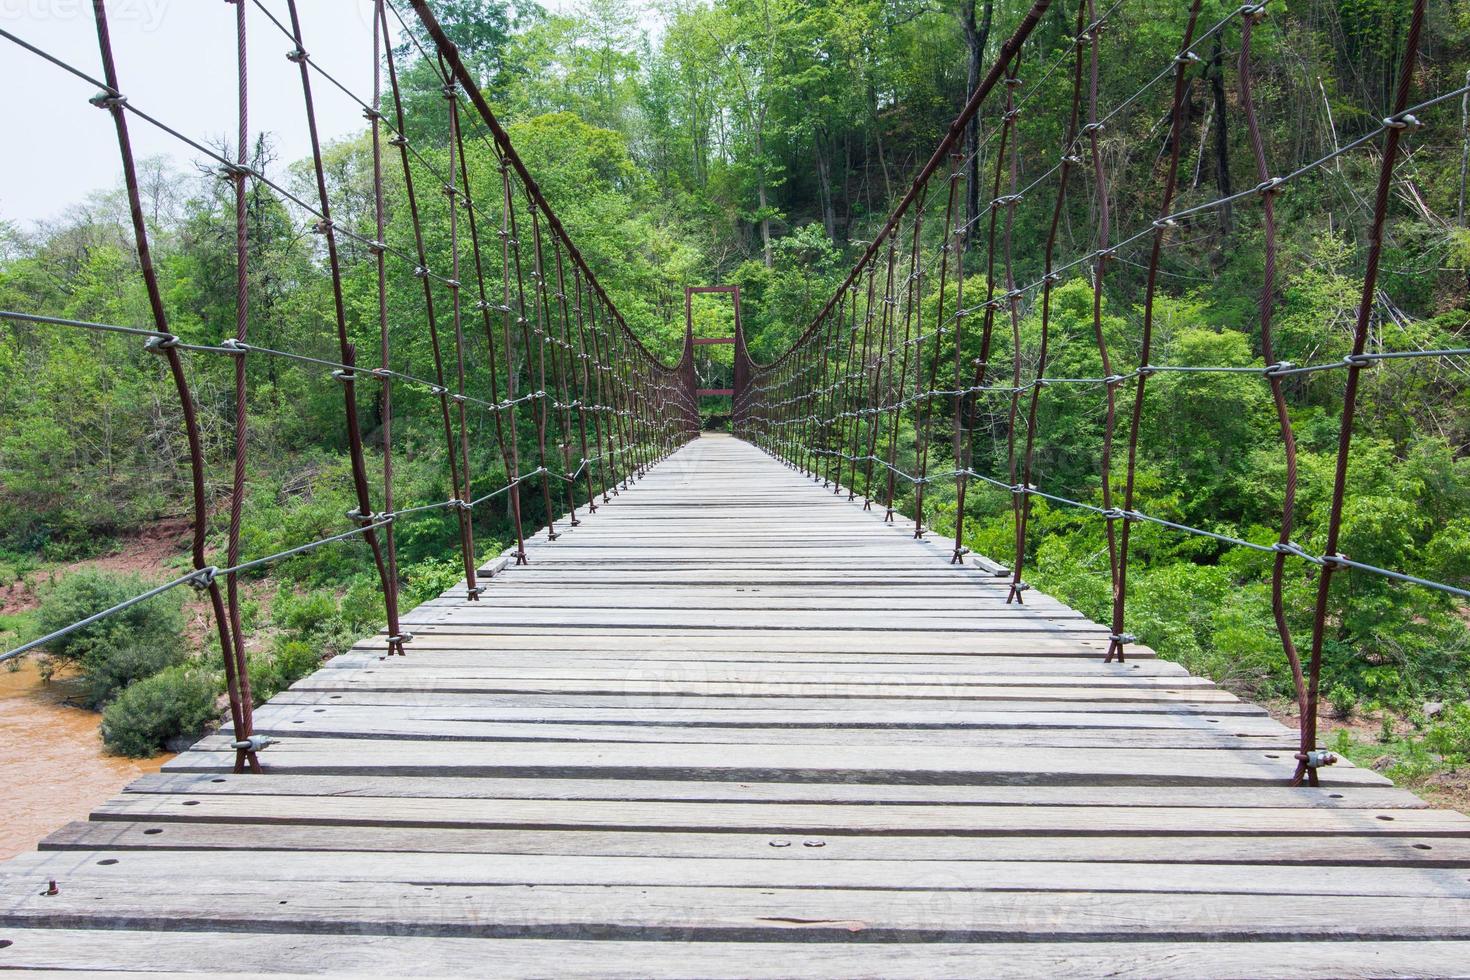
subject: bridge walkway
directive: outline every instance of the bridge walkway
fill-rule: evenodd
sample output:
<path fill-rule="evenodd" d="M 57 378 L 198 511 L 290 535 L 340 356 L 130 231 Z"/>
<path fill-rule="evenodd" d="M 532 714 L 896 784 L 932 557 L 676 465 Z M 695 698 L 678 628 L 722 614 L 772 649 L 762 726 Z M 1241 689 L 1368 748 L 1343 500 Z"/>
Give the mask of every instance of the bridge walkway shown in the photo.
<path fill-rule="evenodd" d="M 686 447 L 557 541 L 535 540 L 529 566 L 498 569 L 478 604 L 453 591 L 412 612 L 410 655 L 385 659 L 382 637 L 363 642 L 257 711 L 258 730 L 276 736 L 264 775 L 232 775 L 227 733 L 212 736 L 0 870 L 0 968 L 291 974 L 824 976 L 1338 976 L 1464 973 L 1470 953 L 1470 819 L 1426 806 L 1370 770 L 1339 764 L 1316 790 L 1287 788 L 1296 737 L 1259 708 L 1140 649 L 1125 665 L 1101 662 L 1108 631 L 1053 599 L 1030 592 L 1025 607 L 1006 606 L 1004 581 L 948 563 L 946 542 L 920 542 L 735 439 L 708 436 Z"/>

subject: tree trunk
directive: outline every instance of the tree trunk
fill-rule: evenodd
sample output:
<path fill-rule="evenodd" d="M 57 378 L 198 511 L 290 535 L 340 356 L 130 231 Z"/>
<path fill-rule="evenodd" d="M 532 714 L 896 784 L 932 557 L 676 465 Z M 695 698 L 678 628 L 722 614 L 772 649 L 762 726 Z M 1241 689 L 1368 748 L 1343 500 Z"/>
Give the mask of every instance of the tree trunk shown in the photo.
<path fill-rule="evenodd" d="M 1214 139 L 1216 182 L 1220 197 L 1227 198 L 1232 194 L 1229 164 L 1228 118 L 1224 77 L 1222 69 L 1222 48 L 1221 35 L 1217 33 L 1214 39 L 1209 73 L 1214 102 L 1214 113 L 1216 120 Z M 1219 209 L 1220 232 L 1222 239 L 1230 234 L 1233 217 L 1232 206 L 1226 202 Z"/>
<path fill-rule="evenodd" d="M 818 184 L 819 200 L 824 228 L 829 240 L 836 241 L 836 219 L 833 198 L 831 163 L 829 156 L 825 149 L 820 130 L 813 136 L 813 144 Z"/>
<path fill-rule="evenodd" d="M 966 101 L 979 84 L 983 57 L 993 22 L 994 0 L 977 0 L 983 3 L 983 12 L 977 25 L 976 0 L 963 0 L 961 14 L 962 26 L 968 53 L 967 76 L 965 96 Z M 980 142 L 978 112 L 967 127 L 966 142 L 968 161 L 966 168 L 966 206 L 967 225 L 972 225 L 979 214 L 980 179 L 979 166 L 979 150 Z"/>
<path fill-rule="evenodd" d="M 762 242 L 763 260 L 765 268 L 773 268 L 773 255 L 768 207 L 768 196 L 765 169 L 763 136 L 758 134 L 756 140 L 757 162 L 757 185 L 758 205 L 760 217 L 759 224 Z"/>

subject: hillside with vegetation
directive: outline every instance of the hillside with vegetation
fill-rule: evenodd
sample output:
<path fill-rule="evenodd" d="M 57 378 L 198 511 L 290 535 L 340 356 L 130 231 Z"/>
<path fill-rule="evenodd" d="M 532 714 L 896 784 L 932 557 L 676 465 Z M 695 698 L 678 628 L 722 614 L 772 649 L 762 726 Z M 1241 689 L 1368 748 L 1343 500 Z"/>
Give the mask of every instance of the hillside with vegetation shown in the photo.
<path fill-rule="evenodd" d="M 738 283 L 752 357 L 768 362 L 791 344 L 844 278 L 1024 11 L 1020 0 L 683 0 L 666 6 L 655 33 L 628 0 L 588 0 L 567 14 L 503 0 L 439 0 L 433 5 L 562 220 L 633 330 L 670 363 L 682 348 L 685 284 Z M 5 322 L 0 336 L 0 641 L 20 640 L 146 584 L 119 576 L 107 557 L 187 515 L 188 470 L 177 403 L 158 359 L 132 340 Z M 1323 680 L 1341 750 L 1401 777 L 1462 788 L 1470 751 L 1470 627 L 1460 598 L 1355 574 L 1335 588 Z M 1341 549 L 1362 561 L 1470 588 L 1470 357 L 1380 362 L 1364 375 Z M 1152 381 L 1141 435 L 1140 510 L 1262 544 L 1274 541 L 1285 474 L 1274 408 L 1259 375 L 1166 375 Z M 1331 153 L 1390 114 L 1410 0 L 1272 0 L 1252 56 L 1267 156 L 1284 170 Z M 1270 612 L 1270 556 L 1152 527 L 1137 532 L 1128 627 L 1145 644 L 1254 698 L 1289 703 L 1292 682 Z M 1467 112 L 1459 97 L 1425 112 L 1394 187 L 1373 344 L 1382 350 L 1470 348 L 1470 235 L 1466 204 Z M 250 362 L 252 456 L 242 542 L 247 557 L 337 533 L 354 500 L 340 393 L 314 366 L 261 358 Z M 56 647 L 44 656 L 89 707 L 106 708 L 108 745 L 143 755 L 214 717 L 220 681 L 198 610 L 177 596 Z M 1312 172 L 1279 197 L 1275 359 L 1305 364 L 1340 358 L 1349 348 L 1376 157 L 1371 145 Z M 35 228 L 0 223 L 0 308 L 122 325 L 149 322 L 122 192 L 106 188 Z M 1249 199 L 1211 213 L 1164 262 L 1154 363 L 1264 366 L 1257 322 L 1263 256 L 1260 210 Z M 248 581 L 245 608 L 257 697 L 269 695 L 382 623 L 363 543 L 347 542 L 274 564 Z M 174 331 L 188 343 L 215 344 L 235 323 L 234 194 L 211 170 L 157 159 L 144 165 L 145 206 Z M 331 289 L 310 217 L 257 181 L 249 194 L 251 338 L 263 346 L 335 358 Z M 1254 186 L 1256 164 L 1238 111 L 1237 34 L 1222 31 L 1190 75 L 1182 182 L 1207 196 Z M 1027 540 L 1035 586 L 1105 620 L 1110 583 L 1103 523 L 1038 501 Z M 1302 466 L 1296 540 L 1319 554 L 1337 441 L 1343 372 L 1323 370 L 1288 386 Z M 1183 3 L 1143 0 L 1119 4 L 1106 29 L 1111 63 L 1100 102 L 1125 105 L 1176 53 Z M 1097 399 L 1053 390 L 1044 402 L 1037 452 L 1045 485 L 1078 500 L 1096 499 L 1102 426 Z M 1130 232 L 1155 216 L 1164 91 L 1154 90 L 1106 134 L 1113 220 Z M 444 499 L 447 465 L 432 396 L 408 391 L 393 406 L 399 507 Z M 1036 89 L 1027 146 L 1062 145 L 1071 78 L 1045 70 L 1073 45 L 1075 4 L 1057 3 L 1041 23 L 1019 75 Z M 406 607 L 459 580 L 457 517 L 441 510 L 399 529 Z M 217 548 L 227 512 L 234 383 L 229 359 L 191 359 L 213 479 Z M 1470 80 L 1470 2 L 1435 0 L 1414 76 L 1421 97 Z M 1097 376 L 1091 285 L 1081 267 L 1054 294 L 1051 358 L 1056 375 Z M 440 76 L 409 34 L 398 49 L 414 143 L 441 168 L 448 154 Z M 326 150 L 336 224 L 373 235 L 371 149 L 366 130 Z M 376 266 L 369 251 L 347 247 L 342 260 L 351 331 L 362 350 L 377 350 Z M 1124 268 L 1110 287 L 1103 327 L 1120 363 L 1137 364 L 1141 270 Z M 1015 537 L 1008 494 L 976 491 L 967 496 L 966 545 L 1005 560 Z M 394 351 L 409 369 L 431 363 L 409 269 L 397 268 L 390 296 Z M 281 158 L 268 132 L 251 148 L 254 168 L 313 194 L 310 165 Z M 482 426 L 471 447 L 476 492 L 508 482 L 493 436 Z M 155 582 L 187 568 L 182 531 L 133 564 Z M 997 407 L 977 443 L 976 470 L 1004 474 L 1005 411 Z M 1013 229 L 1022 275 L 1036 272 L 1046 222 L 1038 210 Z M 475 513 L 477 542 L 491 556 L 512 538 L 504 507 Z M 430 258 L 448 264 L 444 197 L 423 195 Z M 1313 570 L 1294 567 L 1285 604 L 1301 630 L 1312 608 Z M 481 142 L 467 159 L 471 183 L 499 188 L 498 163 Z M 934 488 L 929 519 L 936 533 L 954 528 L 953 485 Z M 1081 193 L 1065 236 L 1085 247 L 1092 199 Z M 965 148 L 978 157 L 1000 109 L 987 106 Z M 365 398 L 363 425 L 370 448 L 382 449 L 378 406 Z M 976 215 L 986 182 L 971 163 L 964 211 Z M 405 208 L 391 210 L 389 243 L 413 236 Z M 1041 326 L 1030 314 L 1019 331 L 1025 357 L 1033 357 Z M 1213 24 L 1239 5 L 1206 0 L 1199 18 Z M 984 290 L 980 255 L 971 255 L 966 291 Z M 535 494 L 526 497 L 528 527 L 546 521 Z M 402 175 L 389 170 L 387 200 L 402 201 Z M 898 452 L 913 459 L 911 428 Z"/>

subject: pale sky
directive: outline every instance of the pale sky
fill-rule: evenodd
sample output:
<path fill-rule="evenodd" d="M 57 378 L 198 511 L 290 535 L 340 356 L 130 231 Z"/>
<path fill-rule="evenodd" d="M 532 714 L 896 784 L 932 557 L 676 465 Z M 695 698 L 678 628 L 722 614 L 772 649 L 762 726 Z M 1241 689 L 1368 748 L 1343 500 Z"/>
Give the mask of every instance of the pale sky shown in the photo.
<path fill-rule="evenodd" d="M 109 114 L 88 104 L 93 88 L 0 36 L 0 91 L 6 92 L 6 152 L 0 154 L 0 217 L 28 228 L 36 221 L 56 217 L 91 192 L 111 188 L 120 182 L 118 149 Z M 221 0 L 109 0 L 107 6 L 121 89 L 132 104 L 209 146 L 235 134 L 236 52 L 234 6 Z M 297 67 L 284 58 L 292 44 L 252 3 L 247 7 L 252 134 L 264 130 L 276 137 L 277 168 L 310 155 Z M 300 0 L 303 41 L 314 61 L 365 98 L 371 93 L 373 67 L 371 0 Z M 101 73 L 91 0 L 0 0 L 0 27 L 99 78 Z M 313 72 L 312 86 L 320 133 L 325 142 L 352 133 L 364 125 L 360 108 Z M 134 117 L 129 123 L 137 158 L 167 154 L 180 169 L 191 170 L 198 154 Z M 265 0 L 267 8 L 288 24 L 285 0 Z M 542 1 L 550 10 L 575 9 L 575 0 Z"/>

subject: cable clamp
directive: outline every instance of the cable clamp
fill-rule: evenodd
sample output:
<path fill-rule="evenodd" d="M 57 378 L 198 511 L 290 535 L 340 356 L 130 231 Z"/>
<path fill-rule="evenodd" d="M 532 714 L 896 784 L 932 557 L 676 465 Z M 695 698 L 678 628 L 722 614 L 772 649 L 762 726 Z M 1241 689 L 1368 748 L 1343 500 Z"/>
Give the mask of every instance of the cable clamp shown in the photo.
<path fill-rule="evenodd" d="M 1130 633 L 1120 633 L 1110 634 L 1109 639 L 1114 643 L 1120 645 L 1125 645 L 1132 644 L 1137 642 L 1137 637 Z"/>
<path fill-rule="evenodd" d="M 459 96 L 459 89 L 457 85 L 454 81 L 450 81 L 442 87 L 442 91 L 447 100 L 456 100 Z"/>
<path fill-rule="evenodd" d="M 325 217 L 315 222 L 312 227 L 313 234 L 328 234 L 332 232 L 334 228 L 333 222 Z"/>
<path fill-rule="evenodd" d="M 1329 566 L 1346 570 L 1352 567 L 1347 562 L 1346 556 L 1334 553 L 1322 556 L 1321 563 L 1325 566 Z"/>
<path fill-rule="evenodd" d="M 1157 219 L 1152 222 L 1152 227 L 1158 230 L 1164 230 L 1178 227 L 1178 222 L 1172 218 L 1167 217 Z"/>
<path fill-rule="evenodd" d="M 447 501 L 446 504 L 450 509 L 465 511 L 473 511 L 473 504 L 456 497 Z"/>
<path fill-rule="evenodd" d="M 1265 19 L 1267 15 L 1267 4 L 1264 2 L 1252 4 L 1248 3 L 1239 8 L 1238 13 L 1242 16 L 1253 21 L 1258 22 Z"/>
<path fill-rule="evenodd" d="M 1370 354 L 1362 353 L 1356 354 L 1348 354 L 1343 359 L 1343 363 L 1348 366 L 1361 368 L 1371 366 L 1377 359 Z"/>
<path fill-rule="evenodd" d="M 1311 750 L 1306 752 L 1296 753 L 1295 758 L 1304 764 L 1307 769 L 1315 769 L 1337 764 L 1338 758 L 1335 753 L 1324 750 Z"/>
<path fill-rule="evenodd" d="M 1014 108 L 1005 112 L 1002 118 L 1003 122 L 1009 123 L 1013 122 L 1021 116 L 1021 110 L 1018 108 Z"/>
<path fill-rule="evenodd" d="M 429 390 L 430 394 L 438 397 L 442 397 L 448 395 L 449 389 L 441 385 L 435 384 L 429 384 Z"/>
<path fill-rule="evenodd" d="M 381 121 L 384 117 L 382 112 L 371 106 L 363 108 L 362 113 L 363 117 L 370 121 Z"/>
<path fill-rule="evenodd" d="M 400 644 L 410 642 L 415 638 L 413 632 L 404 631 L 398 634 L 392 634 L 387 637 L 387 642 L 392 643 L 396 642 Z"/>
<path fill-rule="evenodd" d="M 400 133 L 391 137 L 388 142 L 392 146 L 400 148 L 407 148 L 409 144 L 407 137 Z"/>
<path fill-rule="evenodd" d="M 202 591 L 213 585 L 220 569 L 216 566 L 211 565 L 197 569 L 190 575 L 188 584 L 194 589 Z"/>
<path fill-rule="evenodd" d="M 425 265 L 416 265 L 413 271 L 414 276 L 421 279 L 427 279 L 430 275 L 430 271 Z"/>
<path fill-rule="evenodd" d="M 451 400 L 459 404 L 465 404 L 468 400 L 466 395 L 458 393 L 454 393 L 449 396 Z"/>
<path fill-rule="evenodd" d="M 1109 521 L 1115 520 L 1126 519 L 1126 512 L 1120 508 L 1115 507 L 1100 511 L 1100 516 Z"/>
<path fill-rule="evenodd" d="M 251 735 L 244 739 L 235 740 L 231 744 L 231 748 L 242 751 L 251 752 L 258 752 L 278 742 L 276 739 L 268 735 L 256 733 Z"/>
<path fill-rule="evenodd" d="M 331 372 L 331 376 L 335 379 L 345 384 L 351 384 L 355 382 L 356 378 L 356 372 L 352 370 L 342 369 L 336 369 Z"/>
<path fill-rule="evenodd" d="M 1013 495 L 1018 496 L 1023 496 L 1030 492 L 1030 487 L 1025 484 L 1015 484 L 1008 488 Z"/>
<path fill-rule="evenodd" d="M 457 279 L 446 279 L 444 284 L 448 288 L 457 290 L 461 288 L 461 281 Z"/>
<path fill-rule="evenodd" d="M 217 175 L 222 179 L 234 179 L 244 177 L 256 176 L 252 168 L 241 164 L 230 162 L 223 162 L 217 170 Z"/>
<path fill-rule="evenodd" d="M 1254 187 L 1254 192 L 1259 196 L 1263 196 L 1279 193 L 1284 189 L 1284 185 L 1286 181 L 1284 177 L 1276 176 L 1263 181 Z"/>
<path fill-rule="evenodd" d="M 1099 263 L 1118 260 L 1117 249 L 1115 246 L 1098 250 L 1093 254 Z"/>
<path fill-rule="evenodd" d="M 1104 122 L 1093 122 L 1084 125 L 1080 131 L 1082 135 L 1090 135 L 1103 132 L 1106 128 Z"/>
<path fill-rule="evenodd" d="M 1279 361 L 1265 367 L 1262 374 L 1267 378 L 1271 378 L 1283 375 L 1296 367 L 1294 363 L 1287 361 Z"/>
<path fill-rule="evenodd" d="M 127 104 L 127 97 L 116 91 L 103 90 L 88 99 L 90 104 L 99 108 L 112 109 L 118 109 Z"/>
<path fill-rule="evenodd" d="M 1179 65 L 1187 65 L 1193 63 L 1198 63 L 1202 60 L 1200 56 L 1192 50 L 1188 50 L 1176 56 L 1173 60 L 1174 64 Z"/>
<path fill-rule="evenodd" d="M 1018 77 L 1007 77 L 1004 81 L 1005 85 L 1010 88 L 1017 88 L 1023 85 L 1024 81 Z"/>
<path fill-rule="evenodd" d="M 995 198 L 992 203 L 995 206 L 1007 206 L 1021 202 L 1024 198 L 1023 194 L 1018 194 L 1005 195 Z"/>
<path fill-rule="evenodd" d="M 1042 282 L 1046 284 L 1054 284 L 1062 281 L 1064 277 L 1062 273 L 1058 271 L 1054 271 L 1046 274 L 1043 278 Z"/>
<path fill-rule="evenodd" d="M 308 58 L 307 52 L 299 46 L 286 53 L 287 60 L 299 64 L 305 62 Z"/>
<path fill-rule="evenodd" d="M 1423 124 L 1416 116 L 1410 113 L 1405 113 L 1388 117 L 1383 120 L 1383 128 L 1412 132 L 1422 128 Z"/>
<path fill-rule="evenodd" d="M 1273 542 L 1270 550 L 1275 553 L 1295 556 L 1317 565 L 1325 564 L 1322 560 L 1308 553 L 1294 542 L 1289 541 L 1285 542 Z"/>
<path fill-rule="evenodd" d="M 1030 591 L 1032 587 L 1030 584 L 1024 581 L 1020 581 L 1013 583 L 1012 587 L 1015 592 L 1021 592 Z"/>
<path fill-rule="evenodd" d="M 375 255 L 380 255 L 387 251 L 387 246 L 385 242 L 377 240 L 365 242 L 365 246 L 369 253 Z"/>
<path fill-rule="evenodd" d="M 227 338 L 219 343 L 218 348 L 243 355 L 248 352 L 250 348 L 245 342 L 236 338 Z"/>
<path fill-rule="evenodd" d="M 181 340 L 175 335 L 169 334 L 167 335 L 156 335 L 148 338 L 144 344 L 144 350 L 153 353 L 161 353 L 166 350 L 177 347 Z"/>
<path fill-rule="evenodd" d="M 1090 43 L 1093 39 L 1093 35 L 1088 31 L 1085 30 L 1074 38 L 1074 44 L 1079 47 Z"/>

